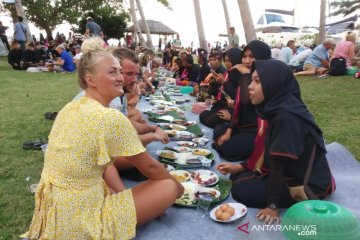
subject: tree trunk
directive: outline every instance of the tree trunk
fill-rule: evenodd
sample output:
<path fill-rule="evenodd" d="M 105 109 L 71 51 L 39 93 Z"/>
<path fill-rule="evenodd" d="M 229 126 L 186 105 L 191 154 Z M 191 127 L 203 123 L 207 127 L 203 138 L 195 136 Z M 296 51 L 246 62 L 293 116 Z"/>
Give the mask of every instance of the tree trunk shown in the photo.
<path fill-rule="evenodd" d="M 228 31 L 231 26 L 229 15 L 227 5 L 226 0 L 222 0 L 222 1 L 224 12 L 226 23 L 227 31 L 225 32 L 229 32 Z"/>
<path fill-rule="evenodd" d="M 138 44 L 136 36 L 138 36 L 139 41 L 141 46 L 144 46 L 145 41 L 144 40 L 140 29 L 138 23 L 135 10 L 135 4 L 134 0 L 130 0 L 130 8 L 132 19 L 133 25 L 134 23 L 135 35 L 135 39 L 136 47 Z"/>
<path fill-rule="evenodd" d="M 153 49 L 153 46 L 150 30 L 146 20 L 145 15 L 143 11 L 143 9 L 141 5 L 141 1 L 140 0 L 136 0 L 137 7 L 139 11 L 142 21 L 144 25 L 147 38 L 147 40 L 146 44 L 149 48 Z"/>
<path fill-rule="evenodd" d="M 204 48 L 205 49 L 207 48 L 206 43 L 204 30 L 202 20 L 201 10 L 199 0 L 193 0 L 194 4 L 195 15 L 196 17 L 197 27 L 199 40 L 199 44 L 200 48 Z"/>
<path fill-rule="evenodd" d="M 30 29 L 28 25 L 27 18 L 24 11 L 24 8 L 23 8 L 21 0 L 15 0 L 15 5 L 16 11 L 18 16 L 22 16 L 23 18 L 23 22 L 27 27 L 27 42 L 33 42 L 33 39 L 31 34 Z"/>
<path fill-rule="evenodd" d="M 256 35 L 254 26 L 250 10 L 249 5 L 247 0 L 237 0 L 240 12 L 244 29 L 246 41 L 248 43 L 251 41 L 256 39 Z"/>
<path fill-rule="evenodd" d="M 325 30 L 326 12 L 326 0 L 321 0 L 320 11 L 320 15 L 319 32 L 319 44 L 321 44 L 325 39 Z"/>

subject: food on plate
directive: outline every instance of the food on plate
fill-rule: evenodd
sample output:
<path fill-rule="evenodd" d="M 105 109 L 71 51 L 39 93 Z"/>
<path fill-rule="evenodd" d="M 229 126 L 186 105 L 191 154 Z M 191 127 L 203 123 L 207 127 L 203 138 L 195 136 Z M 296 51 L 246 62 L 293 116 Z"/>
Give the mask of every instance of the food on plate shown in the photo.
<path fill-rule="evenodd" d="M 191 164 L 200 164 L 201 163 L 201 159 L 194 158 L 190 158 L 186 160 L 186 163 Z"/>
<path fill-rule="evenodd" d="M 159 156 L 163 158 L 175 160 L 177 158 L 175 152 L 164 150 L 163 151 L 159 151 L 158 154 Z"/>
<path fill-rule="evenodd" d="M 193 142 L 187 141 L 180 141 L 176 143 L 180 146 L 187 147 L 193 147 L 197 146 L 197 144 Z"/>
<path fill-rule="evenodd" d="M 172 124 L 168 126 L 174 130 L 183 131 L 187 129 L 186 127 L 181 125 L 176 124 Z"/>
<path fill-rule="evenodd" d="M 182 131 L 184 132 L 180 132 L 178 133 L 179 137 L 180 138 L 184 139 L 188 139 L 194 137 L 194 134 L 191 133 L 186 131 Z"/>
<path fill-rule="evenodd" d="M 174 146 L 176 147 L 171 147 L 171 149 L 175 150 L 177 152 L 181 153 L 190 152 L 191 150 L 190 148 L 182 146 Z"/>
<path fill-rule="evenodd" d="M 191 173 L 191 180 L 199 184 L 207 186 L 212 185 L 218 182 L 219 178 L 216 173 L 206 170 L 198 170 Z"/>
<path fill-rule="evenodd" d="M 165 133 L 170 137 L 175 137 L 177 133 L 175 130 L 165 130 Z"/>
<path fill-rule="evenodd" d="M 170 173 L 176 180 L 180 182 L 184 182 L 188 180 L 190 176 L 189 172 L 181 170 L 175 170 L 171 172 Z"/>
<path fill-rule="evenodd" d="M 228 204 L 226 203 L 224 204 L 222 204 L 215 212 L 215 217 L 220 220 L 224 221 L 228 221 L 235 213 L 235 209 Z"/>
<path fill-rule="evenodd" d="M 211 151 L 207 149 L 195 149 L 191 152 L 196 155 L 207 156 L 211 154 Z"/>
<path fill-rule="evenodd" d="M 225 211 L 229 208 L 227 207 L 231 207 L 226 203 L 224 205 L 223 203 L 220 207 L 220 209 L 223 211 Z"/>

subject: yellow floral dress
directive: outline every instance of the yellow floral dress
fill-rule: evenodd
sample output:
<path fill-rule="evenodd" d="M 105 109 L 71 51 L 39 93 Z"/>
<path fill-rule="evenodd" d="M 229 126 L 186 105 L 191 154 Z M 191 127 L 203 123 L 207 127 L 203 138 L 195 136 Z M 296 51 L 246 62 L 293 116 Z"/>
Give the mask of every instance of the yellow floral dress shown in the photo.
<path fill-rule="evenodd" d="M 115 109 L 106 108 L 96 101 L 86 97 L 83 97 L 68 104 L 59 112 L 49 136 L 49 143 L 45 155 L 45 160 L 40 182 L 35 197 L 35 209 L 30 229 L 24 236 L 31 239 L 114 239 L 127 239 L 135 237 L 136 217 L 136 212 L 131 189 L 126 190 L 117 194 L 110 195 L 109 190 L 102 177 L 105 167 L 112 162 L 112 157 L 136 155 L 145 151 L 133 127 L 126 117 Z"/>

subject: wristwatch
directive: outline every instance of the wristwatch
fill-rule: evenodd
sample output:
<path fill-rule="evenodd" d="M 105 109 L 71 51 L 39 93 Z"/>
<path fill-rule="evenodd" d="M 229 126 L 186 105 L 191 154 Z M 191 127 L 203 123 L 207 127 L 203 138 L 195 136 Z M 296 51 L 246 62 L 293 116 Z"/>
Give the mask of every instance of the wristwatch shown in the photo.
<path fill-rule="evenodd" d="M 267 209 L 268 208 L 272 210 L 277 210 L 278 207 L 277 206 L 275 203 L 271 203 L 267 205 Z"/>

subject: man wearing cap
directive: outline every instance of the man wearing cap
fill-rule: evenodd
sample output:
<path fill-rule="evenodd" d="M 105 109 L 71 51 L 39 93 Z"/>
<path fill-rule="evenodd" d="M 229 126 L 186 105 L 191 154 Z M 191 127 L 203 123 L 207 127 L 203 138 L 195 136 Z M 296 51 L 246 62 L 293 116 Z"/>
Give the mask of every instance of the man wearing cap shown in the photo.
<path fill-rule="evenodd" d="M 312 43 L 311 40 L 305 40 L 302 47 L 301 47 L 303 50 L 291 58 L 288 65 L 293 71 L 294 72 L 298 72 L 303 70 L 303 66 L 305 61 L 312 51 L 312 50 L 310 47 Z"/>
<path fill-rule="evenodd" d="M 56 62 L 51 64 L 47 64 L 49 71 L 66 72 L 72 72 L 75 70 L 75 66 L 73 62 L 72 58 L 68 52 L 66 51 L 64 46 L 60 45 L 55 49 L 60 56 L 60 57 Z"/>
<path fill-rule="evenodd" d="M 81 58 L 83 54 L 81 51 L 81 47 L 80 45 L 76 45 L 74 46 L 75 56 L 73 57 L 73 61 L 76 66 L 77 69 L 78 67 L 78 63 L 79 63 Z"/>
<path fill-rule="evenodd" d="M 103 37 L 103 33 L 100 26 L 95 22 L 94 21 L 92 17 L 87 17 L 86 20 L 87 20 L 86 27 L 86 31 L 84 35 L 87 37 L 94 37 L 98 36 L 99 37 Z"/>

